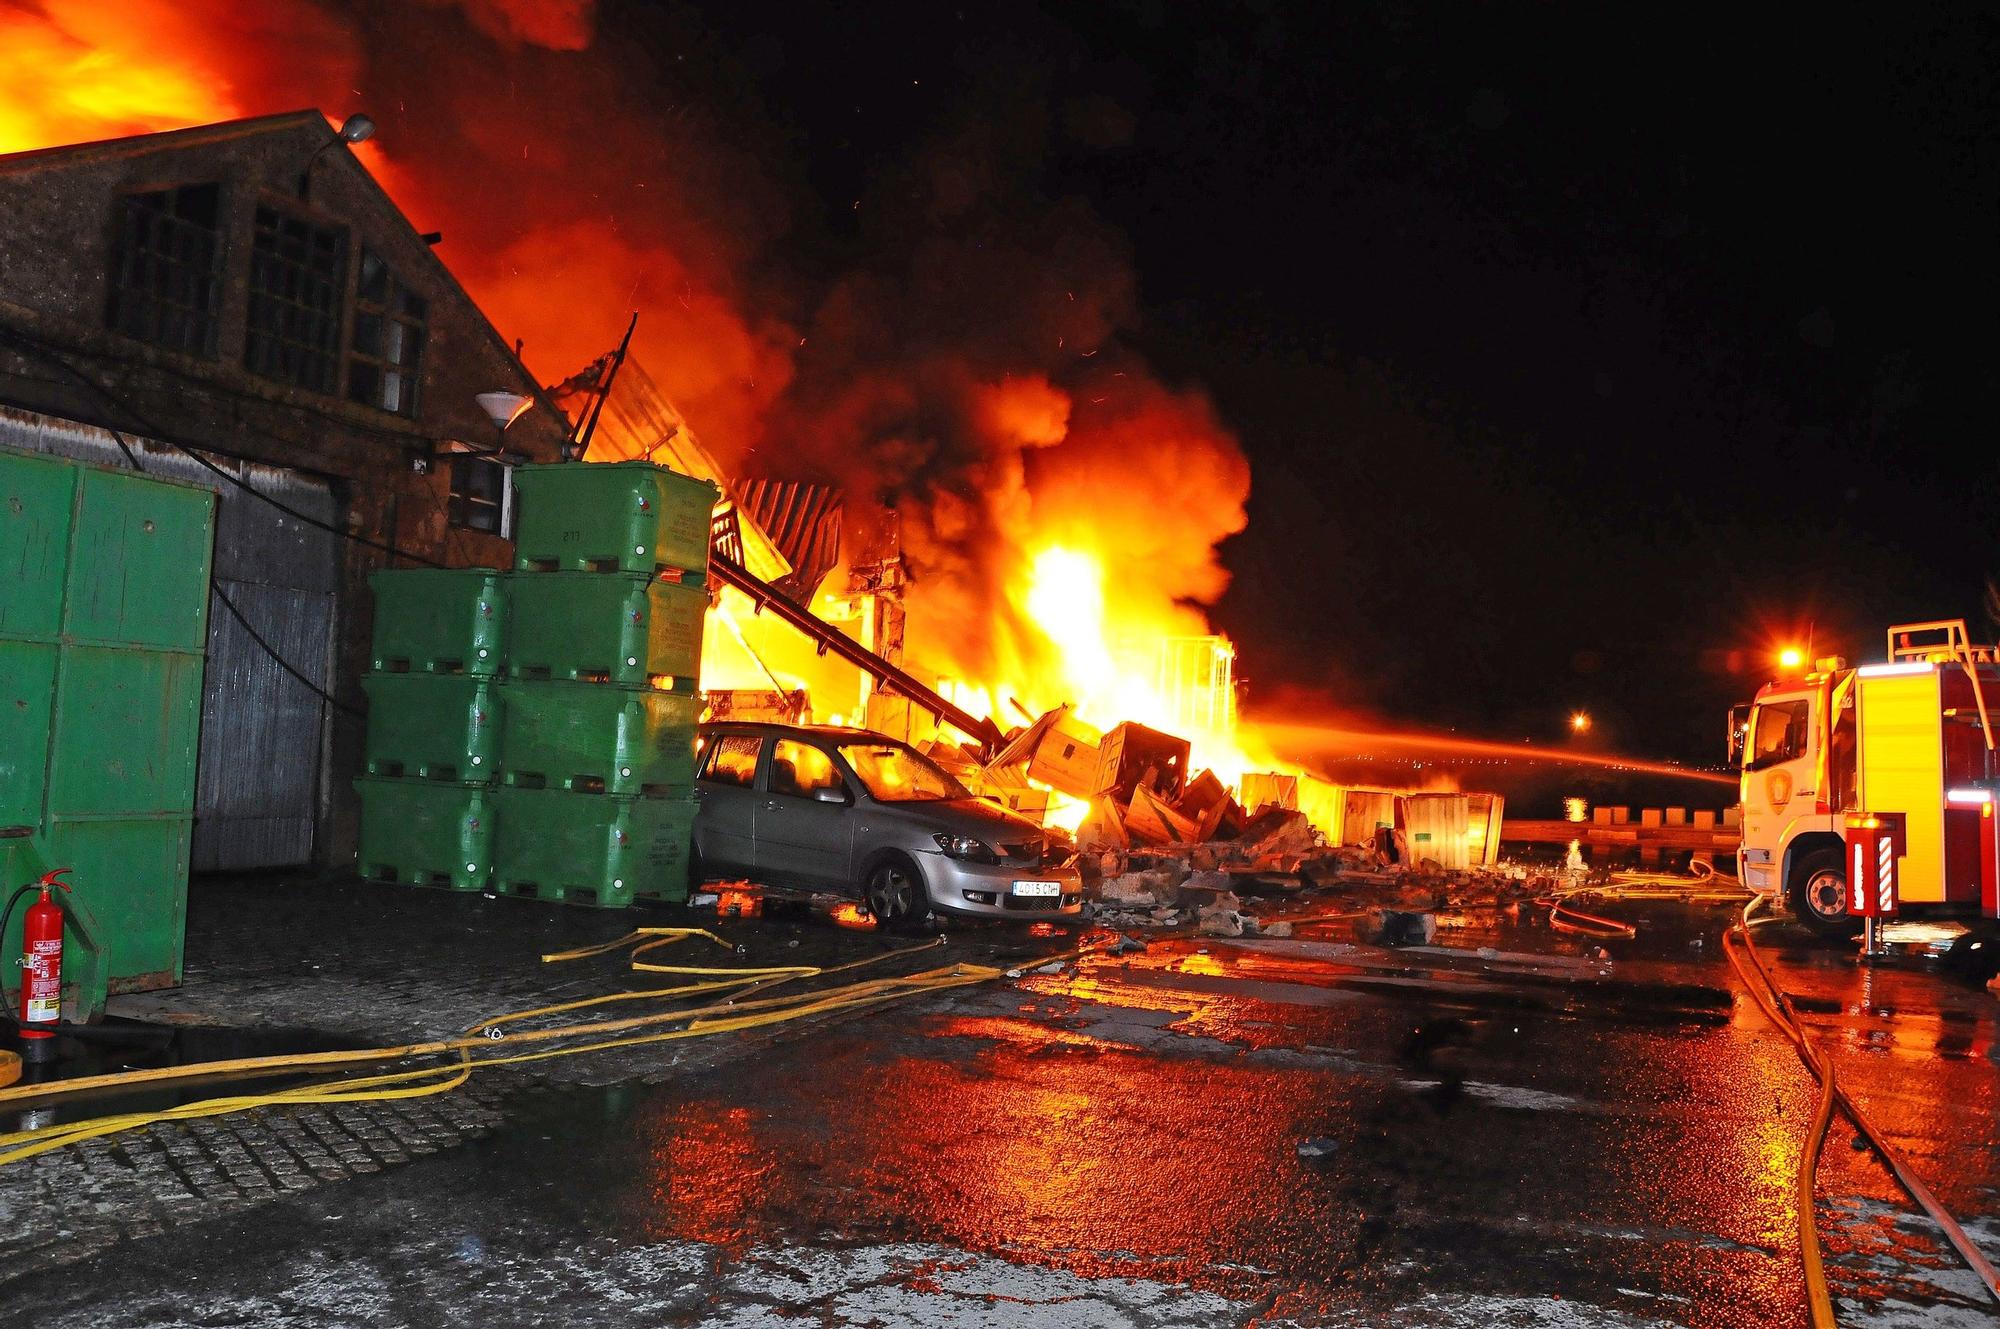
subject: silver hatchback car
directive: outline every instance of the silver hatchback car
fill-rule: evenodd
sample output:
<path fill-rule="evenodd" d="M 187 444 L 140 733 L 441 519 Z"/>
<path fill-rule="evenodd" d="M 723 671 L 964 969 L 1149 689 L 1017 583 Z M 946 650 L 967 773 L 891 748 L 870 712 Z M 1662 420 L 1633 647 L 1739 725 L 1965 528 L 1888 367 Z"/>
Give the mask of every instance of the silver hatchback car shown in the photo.
<path fill-rule="evenodd" d="M 696 876 L 740 875 L 775 885 L 835 891 L 858 897 L 884 926 L 916 922 L 936 912 L 1013 918 L 1074 914 L 1080 911 L 1082 886 L 1068 842 L 1026 819 L 971 795 L 954 777 L 909 745 L 863 729 L 726 722 L 703 726 L 694 792 L 700 804 L 695 826 Z"/>

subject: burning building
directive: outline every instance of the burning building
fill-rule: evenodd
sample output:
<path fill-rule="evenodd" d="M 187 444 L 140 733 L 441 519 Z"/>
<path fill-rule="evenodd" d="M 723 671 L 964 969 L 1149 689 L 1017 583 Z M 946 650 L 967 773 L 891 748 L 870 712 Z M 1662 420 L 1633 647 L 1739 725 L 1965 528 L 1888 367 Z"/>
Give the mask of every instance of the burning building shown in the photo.
<path fill-rule="evenodd" d="M 548 457 L 568 428 L 464 294 L 494 317 L 542 384 L 577 376 L 636 308 L 640 328 L 591 445 L 596 459 L 647 456 L 724 484 L 745 570 L 978 721 L 1009 732 L 1066 707 L 998 797 L 1076 823 L 1088 804 L 1063 790 L 1111 732 L 1128 722 L 1188 740 L 1187 776 L 1283 769 L 1279 756 L 1238 718 L 1235 651 L 1207 619 L 1228 581 L 1216 547 L 1244 526 L 1250 469 L 1236 440 L 1199 388 L 1165 381 L 1134 348 L 1138 287 L 1121 237 L 1079 200 L 1042 194 L 1032 117 L 978 114 L 937 127 L 863 199 L 821 199 L 745 126 L 661 103 L 660 83 L 596 28 L 591 4 L 542 7 L 491 1 L 336 10 L 308 0 L 278 0 L 258 24 L 231 22 L 225 6 L 140 0 L 117 22 L 69 0 L 4 18 L 6 36 L 52 73 L 0 90 L 0 151 L 100 139 L 164 129 L 187 151 L 258 158 L 237 177 L 213 176 L 231 213 L 221 280 L 257 235 L 242 189 L 335 216 L 382 215 L 392 267 L 430 302 L 415 417 L 355 401 L 349 329 L 360 326 L 360 289 L 338 284 L 332 390 L 286 385 L 293 397 L 186 421 L 190 443 L 326 479 L 336 525 L 406 552 L 456 563 L 502 562 L 505 470 L 436 452 L 495 440 L 469 398 L 501 387 L 536 400 L 506 436 L 513 452 Z M 732 713 L 843 720 L 928 742 L 938 720 L 732 589 L 721 590 L 705 638 L 704 681 Z M 250 296 L 226 288 L 210 351 L 143 346 L 145 356 L 268 391 L 245 365 Z M 266 117 L 258 134 L 186 126 L 313 102 L 375 109 L 384 130 L 352 154 L 319 117 Z M 110 409 L 18 358 L 0 362 L 23 385 L 5 392 L 28 409 L 102 427 Z M 817 208 L 874 219 L 867 241 L 805 272 L 788 225 Z M 110 241 L 73 198 L 68 237 L 48 236 L 47 263 L 109 273 Z M 339 824 L 354 725 L 335 711 L 315 795 Z M 109 276 L 65 299 L 75 335 L 133 341 L 106 324 Z M 360 574 L 384 550 L 341 540 L 342 614 L 361 604 Z M 461 288 L 388 201 L 444 230 Z M 145 171 L 130 163 L 95 188 L 139 187 Z M 338 661 L 322 681 L 344 698 L 351 673 Z M 66 149 L 21 158 L 54 164 Z"/>

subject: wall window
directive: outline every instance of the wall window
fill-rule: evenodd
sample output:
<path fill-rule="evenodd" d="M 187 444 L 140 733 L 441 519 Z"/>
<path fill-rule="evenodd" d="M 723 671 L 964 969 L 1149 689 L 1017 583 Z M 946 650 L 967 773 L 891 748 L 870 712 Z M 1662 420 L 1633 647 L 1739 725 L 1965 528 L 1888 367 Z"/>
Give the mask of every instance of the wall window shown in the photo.
<path fill-rule="evenodd" d="M 210 183 L 125 194 L 118 200 L 107 325 L 121 334 L 180 352 L 205 355 L 213 352 L 218 289 L 220 186 Z"/>
<path fill-rule="evenodd" d="M 261 376 L 328 394 L 336 391 L 347 243 L 345 230 L 323 226 L 262 205 L 256 211 L 245 366 Z"/>
<path fill-rule="evenodd" d="M 354 321 L 348 365 L 348 396 L 355 401 L 406 416 L 414 414 L 426 329 L 427 301 L 404 286 L 378 255 L 364 248 L 361 254 Z"/>
<path fill-rule="evenodd" d="M 469 454 L 456 454 L 450 460 L 450 480 L 449 519 L 452 525 L 505 537 L 511 536 L 510 504 L 511 490 L 511 471 L 509 467 L 491 459 Z"/>

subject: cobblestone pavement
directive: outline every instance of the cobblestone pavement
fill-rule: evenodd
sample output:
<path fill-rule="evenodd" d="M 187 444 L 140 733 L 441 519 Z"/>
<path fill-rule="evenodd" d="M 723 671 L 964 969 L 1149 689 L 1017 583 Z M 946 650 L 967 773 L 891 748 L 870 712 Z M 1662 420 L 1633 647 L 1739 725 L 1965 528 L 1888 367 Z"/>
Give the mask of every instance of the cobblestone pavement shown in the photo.
<path fill-rule="evenodd" d="M 497 1014 L 678 981 L 631 974 L 622 953 L 550 966 L 540 955 L 614 939 L 639 926 L 699 926 L 715 930 L 744 954 L 697 940 L 680 943 L 674 957 L 691 964 L 834 964 L 910 943 L 826 926 L 807 917 L 741 922 L 681 910 L 594 911 L 364 883 L 260 877 L 198 881 L 191 900 L 185 985 L 177 990 L 115 997 L 111 1009 L 117 1016 L 178 1025 L 294 1028 L 337 1037 L 354 1046 L 389 1045 L 458 1034 Z M 181 1124 L 166 1123 L 57 1152 L 0 1170 L 0 1286 L 40 1270 L 84 1260 L 119 1243 L 267 1204 L 314 1187 L 383 1171 L 479 1137 L 504 1120 L 508 1102 L 538 1088 L 660 1082 L 754 1052 L 801 1029 L 775 1029 L 540 1062 L 533 1074 L 507 1069 L 482 1072 L 463 1088 L 432 1097 L 389 1102 L 268 1108 Z M 1000 935 L 952 946 L 953 957 L 989 959 L 1019 942 Z M 945 962 L 942 951 L 900 965 L 905 970 Z M 156 1099 L 118 1105 L 133 1111 L 173 1101 Z"/>

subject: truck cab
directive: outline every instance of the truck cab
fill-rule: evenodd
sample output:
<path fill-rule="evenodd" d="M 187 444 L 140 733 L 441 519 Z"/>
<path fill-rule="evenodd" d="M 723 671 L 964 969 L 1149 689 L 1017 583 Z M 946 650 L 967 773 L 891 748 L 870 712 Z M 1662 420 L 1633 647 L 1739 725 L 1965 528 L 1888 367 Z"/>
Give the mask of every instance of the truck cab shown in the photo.
<path fill-rule="evenodd" d="M 1740 767 L 1739 803 L 1743 837 L 1739 868 L 1745 886 L 1762 894 L 1780 894 L 1798 916 L 1826 932 L 1849 927 L 1843 847 L 1843 825 L 1854 798 L 1854 712 L 1850 673 L 1838 659 L 1825 661 L 1801 679 L 1769 683 L 1732 720 L 1732 758 Z"/>

